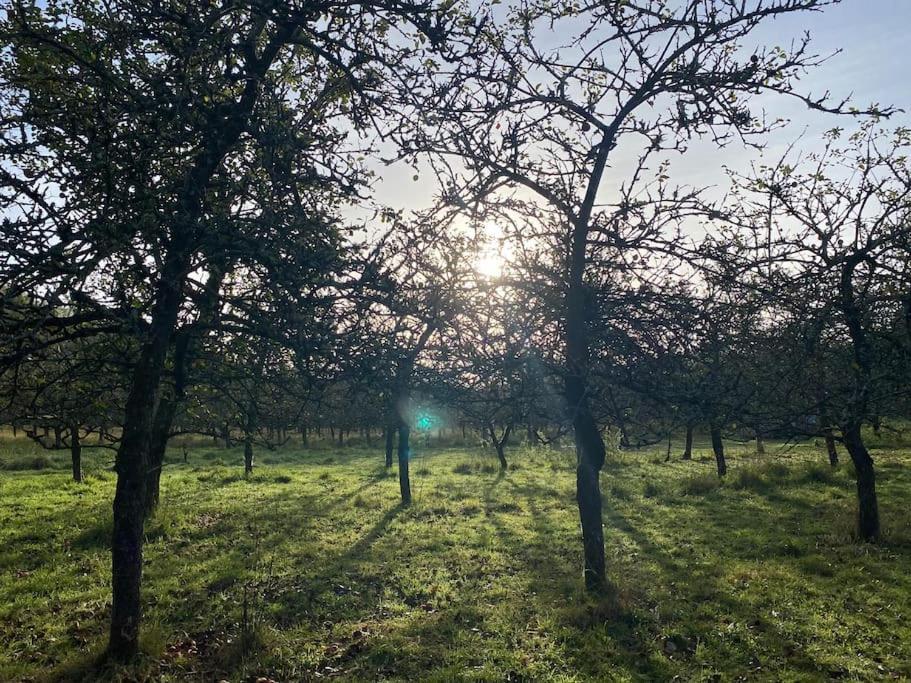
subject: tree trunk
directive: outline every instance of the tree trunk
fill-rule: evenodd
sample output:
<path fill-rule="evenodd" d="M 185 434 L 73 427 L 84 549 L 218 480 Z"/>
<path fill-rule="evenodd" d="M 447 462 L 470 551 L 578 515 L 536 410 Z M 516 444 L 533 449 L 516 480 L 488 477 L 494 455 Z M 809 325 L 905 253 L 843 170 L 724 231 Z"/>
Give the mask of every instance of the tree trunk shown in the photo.
<path fill-rule="evenodd" d="M 153 437 L 153 445 L 150 451 L 151 454 L 147 479 L 147 488 L 145 500 L 146 510 L 146 516 L 150 515 L 157 507 L 159 503 L 160 491 L 160 481 L 163 464 L 163 456 L 167 441 L 166 434 L 163 438 L 163 445 L 159 445 L 159 439 L 157 436 Z"/>
<path fill-rule="evenodd" d="M 117 481 L 113 507 L 112 564 L 112 609 L 108 653 L 116 659 L 125 660 L 134 657 L 138 651 L 139 627 L 141 615 L 140 596 L 143 544 L 143 528 L 145 519 L 147 482 L 152 415 L 166 349 L 160 338 L 151 351 L 146 351 L 138 364 L 126 409 L 123 435 L 116 459 Z"/>
<path fill-rule="evenodd" d="M 304 424 L 301 428 L 301 436 L 302 446 L 308 446 L 308 426 Z"/>
<path fill-rule="evenodd" d="M 852 397 L 848 422 L 842 429 L 843 440 L 856 470 L 858 504 L 857 527 L 858 536 L 865 541 L 876 541 L 880 534 L 880 528 L 873 462 L 863 442 L 861 431 L 861 426 L 869 404 L 869 388 L 871 383 L 874 351 L 863 325 L 863 315 L 855 299 L 853 280 L 854 269 L 861 263 L 864 257 L 863 252 L 856 252 L 853 257 L 844 262 L 840 280 L 840 295 L 842 312 L 851 338 L 854 357 L 853 369 L 854 375 L 854 393 Z"/>
<path fill-rule="evenodd" d="M 685 447 L 682 459 L 685 460 L 691 460 L 692 456 L 693 436 L 694 428 L 692 424 L 688 423 L 686 426 L 685 443 Z"/>
<path fill-rule="evenodd" d="M 81 444 L 77 425 L 70 425 L 70 444 L 72 467 L 72 475 L 74 482 L 82 482 L 81 457 Z"/>
<path fill-rule="evenodd" d="M 144 526 L 146 507 L 147 480 L 153 424 L 165 363 L 183 295 L 186 267 L 189 257 L 185 251 L 185 243 L 175 236 L 171 243 L 157 288 L 147 340 L 142 346 L 134 371 L 125 409 L 121 441 L 115 461 L 117 481 L 113 507 L 112 558 L 112 605 L 108 652 L 113 658 L 123 660 L 133 658 L 138 652 L 141 609 L 140 601 Z"/>
<path fill-rule="evenodd" d="M 402 505 L 407 506 L 411 504 L 411 493 L 409 467 L 410 452 L 409 451 L 409 442 L 410 428 L 405 422 L 399 424 L 398 457 L 399 479 Z"/>
<path fill-rule="evenodd" d="M 587 255 L 589 222 L 601 179 L 613 141 L 605 137 L 595 148 L 595 156 L 584 199 L 572 224 L 564 329 L 565 341 L 565 396 L 574 431 L 577 459 L 577 497 L 583 541 L 584 560 L 583 573 L 586 588 L 592 590 L 599 589 L 606 584 L 605 558 L 602 517 L 602 504 L 599 475 L 605 459 L 604 443 L 588 404 L 589 343 L 588 320 L 590 315 L 585 278 Z"/>
<path fill-rule="evenodd" d="M 504 445 L 499 442 L 495 442 L 495 447 L 500 466 L 500 469 L 504 471 L 508 469 L 508 462 L 505 456 L 505 452 Z"/>
<path fill-rule="evenodd" d="M 344 445 L 344 430 L 341 428 L 339 428 L 338 433 L 338 444 L 340 447 Z"/>
<path fill-rule="evenodd" d="M 160 482 L 166 450 L 172 427 L 180 401 L 184 399 L 188 373 L 188 366 L 192 360 L 194 338 L 187 330 L 177 331 L 173 351 L 173 387 L 169 393 L 161 392 L 152 427 L 149 464 L 145 505 L 148 516 L 159 504 Z M 223 271 L 213 264 L 205 289 L 206 295 L 200 306 L 200 321 L 210 322 L 218 295 L 218 290 L 223 279 Z"/>
<path fill-rule="evenodd" d="M 565 392 L 573 423 L 577 460 L 577 503 L 579 510 L 584 552 L 583 576 L 586 588 L 594 590 L 603 587 L 606 582 L 605 559 L 602 516 L 602 498 L 600 488 L 599 474 L 605 459 L 604 443 L 588 405 L 584 366 L 581 359 L 587 359 L 587 344 L 583 318 L 580 310 L 578 316 L 567 315 L 567 354 L 569 365 L 565 381 Z"/>
<path fill-rule="evenodd" d="M 253 444 L 254 436 L 257 431 L 258 421 L 258 416 L 255 405 L 247 408 L 246 418 L 244 425 L 244 472 L 246 477 L 253 473 L 254 459 L 254 455 Z"/>
<path fill-rule="evenodd" d="M 511 425 L 507 426 L 502 438 L 498 439 L 496 432 L 496 429 L 493 423 L 488 423 L 488 432 L 496 451 L 501 470 L 508 470 L 508 462 L 505 456 L 505 447 L 507 443 L 511 429 Z"/>
<path fill-rule="evenodd" d="M 628 432 L 624 423 L 620 423 L 619 427 L 620 431 L 620 446 L 623 448 L 631 448 L 631 442 L 629 438 Z"/>
<path fill-rule="evenodd" d="M 222 436 L 225 448 L 229 450 L 232 446 L 232 443 L 229 424 L 226 422 L 222 428 Z"/>
<path fill-rule="evenodd" d="M 127 404 L 123 438 L 116 457 L 117 482 L 113 508 L 112 563 L 112 609 L 108 653 L 116 659 L 125 660 L 137 655 L 141 613 L 140 596 L 145 510 L 146 482 L 152 414 L 154 409 L 154 396 L 157 392 L 166 349 L 156 344 L 154 351 L 145 353 L 137 366 L 132 388 Z"/>
<path fill-rule="evenodd" d="M 765 453 L 764 441 L 762 435 L 757 431 L 755 435 L 756 445 L 756 451 L 757 455 L 764 455 Z"/>
<path fill-rule="evenodd" d="M 821 408 L 819 418 L 819 423 L 824 440 L 830 465 L 835 468 L 839 463 L 839 459 L 834 435 L 830 420 L 826 409 L 821 399 L 820 400 Z"/>
<path fill-rule="evenodd" d="M 252 437 L 250 434 L 245 434 L 244 447 L 244 456 L 245 476 L 251 475 L 253 471 L 254 455 Z"/>
<path fill-rule="evenodd" d="M 385 465 L 387 468 L 391 468 L 393 464 L 393 455 L 396 426 L 392 424 L 388 424 L 385 429 Z"/>
<path fill-rule="evenodd" d="M 875 488 L 875 480 L 874 463 L 862 440 L 860 423 L 854 423 L 846 427 L 843 432 L 844 442 L 856 470 L 857 480 L 858 513 L 857 518 L 857 534 L 862 540 L 873 542 L 879 539 L 880 533 L 880 527 L 877 496 Z"/>
<path fill-rule="evenodd" d="M 713 424 L 710 425 L 711 440 L 712 446 L 716 461 L 718 476 L 721 477 L 725 476 L 727 470 L 723 442 L 719 425 Z"/>
<path fill-rule="evenodd" d="M 156 508 L 159 502 L 160 482 L 162 468 L 173 419 L 176 412 L 177 404 L 176 398 L 172 396 L 162 396 L 156 411 L 151 434 L 145 503 L 145 512 L 147 516 Z"/>
<path fill-rule="evenodd" d="M 54 426 L 54 449 L 61 449 L 63 445 L 62 442 L 62 438 L 63 428 L 60 426 Z"/>
<path fill-rule="evenodd" d="M 599 469 L 589 462 L 585 456 L 580 455 L 578 459 L 577 472 L 577 502 L 579 509 L 583 541 L 584 561 L 583 573 L 586 589 L 597 589 L 603 586 L 606 580 L 602 514 L 602 499 L 599 480 Z"/>
<path fill-rule="evenodd" d="M 118 474 L 117 490 L 115 495 L 112 549 L 112 602 L 111 625 L 108 652 L 115 659 L 128 660 L 138 653 L 139 629 L 141 614 L 140 592 L 142 568 L 145 480 L 143 473 L 134 470 L 124 474 Z"/>
<path fill-rule="evenodd" d="M 830 465 L 835 468 L 839 463 L 839 459 L 835 439 L 831 428 L 827 427 L 824 431 L 824 437 Z"/>

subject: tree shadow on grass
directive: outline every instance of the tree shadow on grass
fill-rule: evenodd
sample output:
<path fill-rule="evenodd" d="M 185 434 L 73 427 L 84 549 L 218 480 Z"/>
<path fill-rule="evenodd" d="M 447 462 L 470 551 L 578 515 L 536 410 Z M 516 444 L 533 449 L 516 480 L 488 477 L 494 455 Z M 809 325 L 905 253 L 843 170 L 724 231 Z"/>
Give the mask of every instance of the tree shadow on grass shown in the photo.
<path fill-rule="evenodd" d="M 567 534 L 566 524 L 576 529 L 578 512 L 573 499 L 567 499 L 557 490 L 541 491 L 527 485 L 517 485 L 512 489 L 519 495 L 530 514 L 530 527 L 535 536 L 535 552 L 528 558 L 536 611 L 554 621 L 560 631 L 560 649 L 565 660 L 571 663 L 573 671 L 594 680 L 606 677 L 646 676 L 652 680 L 670 679 L 675 673 L 665 662 L 650 662 L 647 656 L 652 635 L 643 631 L 640 616 L 631 603 L 628 588 L 621 582 L 612 582 L 599 592 L 586 592 L 583 587 L 581 573 L 581 537 L 578 533 Z M 556 516 L 566 516 L 563 528 Z"/>
<path fill-rule="evenodd" d="M 713 666 L 726 674 L 765 677 L 775 674 L 765 658 L 798 677 L 819 678 L 838 672 L 800 652 L 807 632 L 801 617 L 789 627 L 771 616 L 764 593 L 738 590 L 737 581 L 776 581 L 785 574 L 776 565 L 811 573 L 781 537 L 791 535 L 807 547 L 813 543 L 811 522 L 819 504 L 790 490 L 777 491 L 771 499 L 763 491 L 735 490 L 729 485 L 707 494 L 667 498 L 672 490 L 659 479 L 659 496 L 641 499 L 637 493 L 605 498 L 605 527 L 613 592 L 587 596 L 580 586 L 581 545 L 575 503 L 563 482 L 545 481 L 535 486 L 522 470 L 470 482 L 474 488 L 447 499 L 443 488 L 433 489 L 434 508 L 375 507 L 369 500 L 341 513 L 338 509 L 387 475 L 348 484 L 351 488 L 308 495 L 286 488 L 263 497 L 261 521 L 270 528 L 267 539 L 284 558 L 277 592 L 270 597 L 269 625 L 281 631 L 297 629 L 312 653 L 316 647 L 323 676 L 341 674 L 363 679 L 396 676 L 408 679 L 516 678 L 513 673 L 534 681 L 556 675 L 594 680 L 629 678 L 646 680 L 691 679 L 710 674 Z M 446 555 L 433 549 L 433 534 L 450 524 L 454 514 L 465 515 L 457 536 L 440 536 L 461 554 L 462 566 L 453 571 Z M 455 586 L 446 597 L 424 597 L 418 589 L 431 593 L 439 578 Z M 545 662 L 539 670 L 519 659 L 531 652 Z M 632 474 L 617 485 L 642 487 L 644 480 Z M 523 638 L 542 638 L 540 648 L 527 648 Z M 786 601 L 795 588 L 777 589 Z M 211 598 L 200 592 L 201 610 Z M 762 563 L 768 560 L 774 571 L 766 573 Z M 324 529 L 333 541 L 321 543 Z M 405 515 L 407 526 L 394 522 Z M 666 515 L 652 524 L 651 516 Z"/>
<path fill-rule="evenodd" d="M 757 614 L 755 606 L 736 597 L 723 584 L 727 564 L 734 558 L 727 556 L 721 533 L 710 533 L 696 544 L 707 548 L 712 561 L 706 563 L 705 558 L 675 557 L 615 507 L 608 505 L 604 511 L 609 534 L 619 533 L 633 542 L 638 550 L 635 563 L 619 561 L 627 566 L 614 571 L 619 589 L 631 596 L 631 601 L 652 641 L 650 659 L 681 660 L 692 665 L 699 644 L 709 644 L 710 650 L 718 647 L 725 655 L 725 661 L 717 663 L 727 671 L 739 669 L 741 675 L 759 674 L 760 663 L 768 651 L 783 652 L 790 647 L 789 635 L 774 621 Z M 787 657 L 789 669 L 817 676 L 821 673 L 820 665 L 795 647 Z M 719 619 L 728 621 L 733 630 L 719 631 Z"/>
<path fill-rule="evenodd" d="M 353 603 L 346 606 L 347 611 L 357 610 L 366 613 L 374 609 L 382 593 L 383 586 L 372 578 L 352 576 L 353 565 L 365 560 L 373 545 L 387 533 L 390 525 L 406 508 L 399 504 L 387 510 L 353 545 L 321 564 L 317 571 L 308 571 L 309 567 L 295 563 L 299 570 L 295 585 L 282 587 L 275 599 L 274 616 L 283 629 L 307 622 L 321 623 L 340 602 Z"/>
<path fill-rule="evenodd" d="M 548 551 L 530 554 L 526 559 L 534 569 L 533 588 L 539 597 L 537 611 L 552 614 L 565 630 L 563 650 L 578 672 L 594 679 L 620 673 L 654 680 L 695 674 L 703 665 L 695 660 L 699 644 L 719 639 L 717 619 L 726 614 L 732 624 L 747 625 L 745 634 L 724 634 L 729 660 L 717 663 L 725 670 L 760 675 L 761 659 L 749 644 L 758 640 L 763 657 L 767 651 L 783 653 L 790 670 L 813 676 L 823 675 L 824 667 L 793 644 L 788 633 L 778 624 L 757 614 L 753 605 L 728 591 L 723 584 L 728 566 L 758 559 L 752 544 L 757 534 L 767 542 L 781 530 L 773 518 L 746 514 L 753 532 L 732 548 L 730 542 L 731 516 L 712 517 L 712 504 L 726 504 L 722 499 L 701 502 L 698 511 L 681 510 L 680 537 L 657 541 L 605 497 L 605 529 L 612 586 L 603 594 L 584 594 L 577 574 L 554 562 L 555 553 L 565 553 L 581 561 L 581 549 L 556 547 L 558 537 L 568 535 L 553 518 L 555 514 L 576 516 L 573 502 L 547 506 L 548 496 L 530 486 L 518 484 L 512 487 L 531 516 L 531 528 L 537 536 L 534 546 Z M 679 541 L 688 542 L 705 553 L 703 557 L 689 557 L 672 544 Z M 508 530 L 499 529 L 505 544 L 516 544 Z M 599 643 L 599 656 L 592 656 L 593 643 Z M 556 568 L 556 572 L 541 571 L 540 566 Z M 691 531 L 695 525 L 703 530 L 696 536 Z M 696 522 L 695 515 L 703 513 L 706 517 Z M 564 606 L 554 608 L 554 602 L 562 600 Z M 690 604 L 694 614 L 684 613 Z"/>

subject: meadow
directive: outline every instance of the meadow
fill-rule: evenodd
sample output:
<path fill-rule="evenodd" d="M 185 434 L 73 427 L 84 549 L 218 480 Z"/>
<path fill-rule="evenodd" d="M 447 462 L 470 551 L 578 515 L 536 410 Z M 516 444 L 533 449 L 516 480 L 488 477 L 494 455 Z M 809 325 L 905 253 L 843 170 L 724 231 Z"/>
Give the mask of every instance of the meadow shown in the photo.
<path fill-rule="evenodd" d="M 142 658 L 128 669 L 101 663 L 109 616 L 111 503 L 115 482 L 109 453 L 86 452 L 84 484 L 69 480 L 67 452 L 44 452 L 7 435 L 0 448 L 0 681 L 127 680 L 199 681 L 394 680 L 406 681 L 863 680 L 911 678 L 911 449 L 872 437 L 885 539 L 873 546 L 853 539 L 854 482 L 849 461 L 833 471 L 820 444 L 767 444 L 767 454 L 755 455 L 752 445 L 729 444 L 729 475 L 719 482 L 707 443 L 698 443 L 693 461 L 665 460 L 663 448 L 614 454 L 602 475 L 610 591 L 593 597 L 583 591 L 573 456 L 569 450 L 510 449 L 511 469 L 501 473 L 493 453 L 466 445 L 445 447 L 417 438 L 412 463 L 414 505 L 400 508 L 395 470 L 384 469 L 379 445 L 259 451 L 255 473 L 244 479 L 242 448 L 225 449 L 198 442 L 171 449 L 162 479 L 162 505 L 147 524 L 144 576 L 145 621 Z"/>

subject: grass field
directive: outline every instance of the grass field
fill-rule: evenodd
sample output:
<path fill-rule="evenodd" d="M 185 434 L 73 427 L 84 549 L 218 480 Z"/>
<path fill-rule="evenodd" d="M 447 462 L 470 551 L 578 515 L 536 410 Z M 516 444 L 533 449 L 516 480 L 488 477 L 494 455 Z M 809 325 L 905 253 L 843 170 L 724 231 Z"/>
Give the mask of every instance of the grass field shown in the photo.
<path fill-rule="evenodd" d="M 71 483 L 65 454 L 31 453 L 29 445 L 6 438 L 0 452 L 0 560 L 0 681 L 141 678 L 166 680 L 419 680 L 520 681 L 651 680 L 803 680 L 911 678 L 911 451 L 882 446 L 875 450 L 885 540 L 877 546 L 858 544 L 851 537 L 854 495 L 850 464 L 833 471 L 813 443 L 789 450 L 771 443 L 765 456 L 748 455 L 749 446 L 732 446 L 728 480 L 719 485 L 707 449 L 692 462 L 665 462 L 657 451 L 625 452 L 607 464 L 603 477 L 606 546 L 612 590 L 599 598 L 581 591 L 581 547 L 574 497 L 573 457 L 569 452 L 512 450 L 513 469 L 501 475 L 491 453 L 417 446 L 412 468 L 415 505 L 400 509 L 395 472 L 385 472 L 378 449 L 350 448 L 261 452 L 254 477 L 242 478 L 242 449 L 191 447 L 186 465 L 175 448 L 162 479 L 162 507 L 148 525 L 144 589 L 144 658 L 133 670 L 99 669 L 96 662 L 105 640 L 109 606 L 109 539 L 114 482 L 108 455 L 86 455 L 86 483 Z"/>

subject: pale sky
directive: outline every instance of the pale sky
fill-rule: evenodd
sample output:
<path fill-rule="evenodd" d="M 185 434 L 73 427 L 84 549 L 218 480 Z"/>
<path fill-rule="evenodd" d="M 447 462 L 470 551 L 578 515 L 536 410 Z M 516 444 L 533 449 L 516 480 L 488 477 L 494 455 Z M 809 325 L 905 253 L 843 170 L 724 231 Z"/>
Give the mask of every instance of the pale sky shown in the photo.
<path fill-rule="evenodd" d="M 842 52 L 802 80 L 804 90 L 817 95 L 829 89 L 835 101 L 853 93 L 852 101 L 861 108 L 875 102 L 883 106 L 890 105 L 907 110 L 893 116 L 885 126 L 911 125 L 911 0 L 846 0 L 822 12 L 788 14 L 762 25 L 743 46 L 748 50 L 754 45 L 786 45 L 809 29 L 812 38 L 811 49 L 816 54 L 828 54 L 840 48 Z M 765 157 L 776 160 L 791 142 L 804 135 L 799 147 L 806 150 L 817 144 L 823 131 L 836 126 L 850 129 L 857 124 L 856 119 L 809 112 L 799 101 L 778 97 L 769 101 L 769 116 L 791 118 L 789 126 L 771 136 Z M 692 146 L 689 152 L 673 161 L 671 176 L 676 183 L 700 186 L 726 184 L 721 165 L 743 170 L 759 155 L 735 145 L 720 151 L 708 143 Z M 429 172 L 422 172 L 418 182 L 412 180 L 413 170 L 403 166 L 379 169 L 382 177 L 376 186 L 376 198 L 383 203 L 402 208 L 420 208 L 429 204 L 435 191 L 435 180 Z M 611 173 L 606 179 L 607 185 L 625 178 L 623 159 L 617 159 Z"/>

